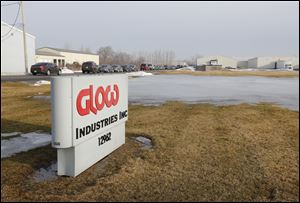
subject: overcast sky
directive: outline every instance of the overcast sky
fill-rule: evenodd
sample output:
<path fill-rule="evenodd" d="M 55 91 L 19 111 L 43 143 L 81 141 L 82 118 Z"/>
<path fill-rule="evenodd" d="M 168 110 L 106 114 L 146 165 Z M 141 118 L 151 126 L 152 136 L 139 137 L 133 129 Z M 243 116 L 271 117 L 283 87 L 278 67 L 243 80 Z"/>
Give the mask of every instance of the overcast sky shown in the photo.
<path fill-rule="evenodd" d="M 36 47 L 48 46 L 64 48 L 68 45 L 71 49 L 89 48 L 94 51 L 103 46 L 112 46 L 115 50 L 131 52 L 161 50 L 174 50 L 178 59 L 185 59 L 197 54 L 204 55 L 221 55 L 246 57 L 250 56 L 285 55 L 299 55 L 299 2 L 284 2 L 24 2 L 26 26 L 27 32 L 36 36 Z M 1 6 L 1 20 L 13 25 L 18 8 L 17 4 L 9 6 Z M 9 3 L 1 0 L 1 4 Z"/>

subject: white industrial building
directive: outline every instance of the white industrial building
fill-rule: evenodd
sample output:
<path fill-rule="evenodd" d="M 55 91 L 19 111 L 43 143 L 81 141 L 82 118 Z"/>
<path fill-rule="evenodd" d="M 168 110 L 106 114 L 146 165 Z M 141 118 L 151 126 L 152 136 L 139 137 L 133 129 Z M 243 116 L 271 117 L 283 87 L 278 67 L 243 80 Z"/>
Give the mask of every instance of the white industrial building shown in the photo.
<path fill-rule="evenodd" d="M 197 66 L 204 66 L 219 65 L 223 67 L 229 67 L 236 68 L 237 66 L 238 60 L 235 59 L 230 57 L 220 56 L 203 56 L 205 57 L 198 58 L 197 61 Z"/>
<path fill-rule="evenodd" d="M 25 65 L 24 48 L 23 35 L 23 31 L 8 24 L 2 21 L 1 22 L 1 75 L 8 74 L 25 74 Z M 28 71 L 30 71 L 30 66 L 35 63 L 35 36 L 27 33 L 26 34 L 27 53 L 28 65 Z"/>
<path fill-rule="evenodd" d="M 67 65 L 67 64 L 71 64 L 75 63 L 82 64 L 83 62 L 90 61 L 94 61 L 97 65 L 99 62 L 99 55 L 91 53 L 88 53 L 80 51 L 64 49 L 48 47 L 43 47 L 36 50 L 36 62 L 51 62 L 56 64 L 60 67 L 63 67 Z"/>
<path fill-rule="evenodd" d="M 286 69 L 291 66 L 293 69 L 294 67 L 296 68 L 299 63 L 299 57 L 293 57 L 279 56 L 273 57 L 258 57 L 252 58 L 248 60 L 248 68 L 267 69 Z"/>
<path fill-rule="evenodd" d="M 297 56 L 281 56 L 259 57 L 251 58 L 247 60 L 246 59 L 240 60 L 234 58 L 222 56 L 206 56 L 197 59 L 197 66 L 220 66 L 223 68 L 227 67 L 236 68 L 242 68 L 263 69 L 295 69 L 299 70 L 299 57 Z"/>

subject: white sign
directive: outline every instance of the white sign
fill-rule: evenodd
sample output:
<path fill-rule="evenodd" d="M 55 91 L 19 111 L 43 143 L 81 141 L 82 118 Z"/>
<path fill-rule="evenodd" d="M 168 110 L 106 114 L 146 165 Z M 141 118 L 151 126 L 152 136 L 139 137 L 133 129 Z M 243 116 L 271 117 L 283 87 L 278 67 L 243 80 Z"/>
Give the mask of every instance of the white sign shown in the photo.
<path fill-rule="evenodd" d="M 100 160 L 125 143 L 125 122 L 128 118 L 128 76 L 121 74 L 114 75 L 87 75 L 73 76 L 53 77 L 51 83 L 52 119 L 52 146 L 58 149 L 58 175 L 76 176 L 95 163 Z"/>

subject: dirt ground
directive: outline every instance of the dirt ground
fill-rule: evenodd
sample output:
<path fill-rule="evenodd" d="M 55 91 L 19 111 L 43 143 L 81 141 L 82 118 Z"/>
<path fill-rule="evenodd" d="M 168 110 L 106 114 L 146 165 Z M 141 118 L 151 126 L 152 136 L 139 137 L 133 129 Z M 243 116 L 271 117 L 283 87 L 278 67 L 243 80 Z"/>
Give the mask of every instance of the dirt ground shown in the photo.
<path fill-rule="evenodd" d="M 19 154 L 9 158 L 1 159 L 1 201 L 299 201 L 299 113 L 267 104 L 250 105 L 246 104 L 227 106 L 217 106 L 206 104 L 196 104 L 190 105 L 177 102 L 169 102 L 161 106 L 151 106 L 129 105 L 129 119 L 126 125 L 126 144 L 75 178 L 69 177 L 60 177 L 55 180 L 36 182 L 32 176 L 34 172 L 41 167 L 46 167 L 56 160 L 56 152 L 50 145 Z M 39 94 L 49 95 L 50 86 L 33 87 L 20 83 L 1 83 L 1 132 L 29 132 L 40 130 L 47 132 L 51 132 L 50 105 L 49 101 L 35 100 L 30 97 Z M 143 150 L 140 145 L 130 138 L 141 135 L 150 138 L 154 145 L 152 149 Z"/>

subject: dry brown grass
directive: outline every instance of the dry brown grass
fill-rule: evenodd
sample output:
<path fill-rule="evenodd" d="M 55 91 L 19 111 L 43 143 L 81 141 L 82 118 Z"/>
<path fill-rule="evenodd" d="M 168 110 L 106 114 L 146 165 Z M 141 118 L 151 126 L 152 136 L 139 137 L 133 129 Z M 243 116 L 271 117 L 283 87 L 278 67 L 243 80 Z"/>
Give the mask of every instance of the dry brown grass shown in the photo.
<path fill-rule="evenodd" d="M 168 71 L 159 71 L 158 74 L 185 74 L 199 76 L 254 76 L 273 77 L 299 77 L 299 72 L 297 71 L 230 71 L 226 70 L 220 71 L 189 71 L 185 70 L 179 71 L 175 70 L 171 71 L 170 70 Z"/>
<path fill-rule="evenodd" d="M 36 169 L 49 165 L 56 157 L 55 150 L 49 146 L 18 154 L 13 157 L 1 160 L 1 201 L 299 201 L 299 113 L 267 104 L 251 105 L 245 104 L 220 107 L 206 104 L 196 105 L 191 105 L 175 102 L 170 102 L 158 107 L 148 107 L 136 105 L 129 106 L 129 119 L 126 126 L 126 144 L 106 158 L 75 178 L 63 177 L 55 180 L 38 183 L 33 181 L 32 174 Z M 29 88 L 24 84 L 1 83 L 1 125 L 1 131 L 27 131 L 43 129 L 50 131 L 50 110 L 49 103 L 44 101 L 35 101 L 25 97 L 41 91 L 49 92 L 49 86 Z M 141 150 L 138 144 L 127 137 L 145 134 L 154 141 L 154 148 L 150 150 Z M 12 95 L 20 95 L 13 104 Z M 24 129 L 22 123 L 26 123 Z"/>

